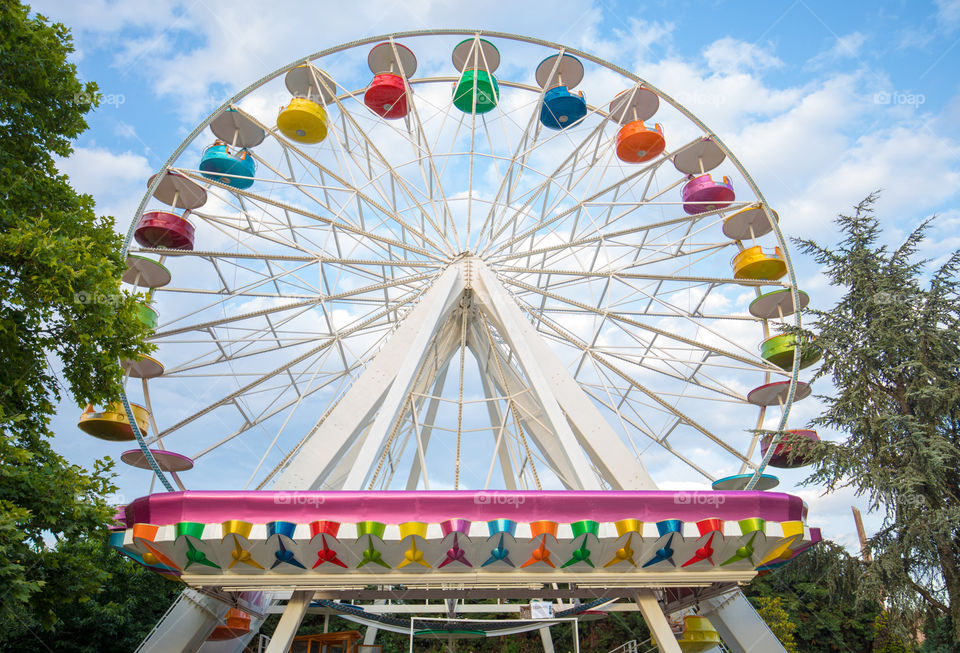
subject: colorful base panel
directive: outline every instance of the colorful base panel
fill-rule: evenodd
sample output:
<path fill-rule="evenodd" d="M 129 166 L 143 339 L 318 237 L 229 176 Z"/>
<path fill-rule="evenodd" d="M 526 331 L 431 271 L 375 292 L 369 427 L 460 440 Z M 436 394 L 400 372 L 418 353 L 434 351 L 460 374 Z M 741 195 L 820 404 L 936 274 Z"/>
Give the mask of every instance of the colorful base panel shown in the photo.
<path fill-rule="evenodd" d="M 802 520 L 805 506 L 799 497 L 781 493 L 756 492 L 668 491 L 372 491 L 238 491 L 199 491 L 159 493 L 136 499 L 127 506 L 126 515 L 130 522 L 169 524 L 185 521 L 208 523 L 221 522 L 223 510 L 230 510 L 232 518 L 257 523 L 284 521 L 299 523 L 357 522 L 386 523 L 422 522 L 448 525 L 450 532 L 463 532 L 449 516 L 456 515 L 466 524 L 486 523 L 491 520 L 528 524 L 538 532 L 556 535 L 556 523 L 573 523 L 588 518 L 596 521 L 613 523 L 631 519 L 649 523 L 675 518 L 690 522 L 708 518 L 739 519 L 746 515 L 756 515 L 771 521 Z M 540 520 L 540 514 L 550 515 L 550 521 Z"/>
<path fill-rule="evenodd" d="M 725 208 L 735 200 L 735 196 L 730 179 L 724 176 L 722 181 L 714 181 L 710 174 L 703 174 L 692 179 L 685 184 L 682 191 L 683 210 L 688 214 L 693 215 Z"/>
<path fill-rule="evenodd" d="M 719 491 L 742 491 L 753 476 L 752 472 L 746 474 L 739 474 L 719 479 L 713 482 L 712 489 Z M 762 474 L 754 488 L 757 491 L 767 491 L 779 486 L 779 479 L 775 476 L 767 474 Z"/>
<path fill-rule="evenodd" d="M 194 226 L 186 219 L 176 214 L 164 211 L 150 211 L 144 213 L 137 226 L 134 235 L 137 243 L 144 247 L 155 248 L 165 248 L 183 250 L 192 250 L 194 243 Z"/>
<path fill-rule="evenodd" d="M 779 468 L 797 468 L 809 463 L 801 456 L 790 456 L 792 447 L 790 443 L 784 442 L 779 442 L 775 448 L 774 452 L 769 461 L 769 465 Z M 812 442 L 819 442 L 820 440 L 816 431 L 805 429 L 800 429 L 796 430 L 788 430 L 787 433 L 794 437 L 806 438 Z M 760 445 L 762 455 L 766 455 L 774 436 L 765 436 L 761 441 Z"/>
<path fill-rule="evenodd" d="M 761 207 L 753 206 L 738 211 L 725 219 L 722 228 L 724 235 L 733 240 L 752 240 L 772 232 L 773 228 L 767 215 Z M 776 211 L 770 211 L 775 221 L 779 222 L 779 217 Z"/>
<path fill-rule="evenodd" d="M 249 188 L 253 185 L 256 165 L 252 155 L 245 149 L 235 150 L 224 143 L 218 141 L 206 149 L 203 154 L 199 166 L 203 177 L 240 190 Z"/>
<path fill-rule="evenodd" d="M 152 288 L 157 288 L 165 286 L 171 281 L 171 274 L 168 268 L 156 261 L 146 257 L 134 255 L 128 255 L 126 260 L 127 268 L 121 278 L 123 282 L 139 287 Z"/>
<path fill-rule="evenodd" d="M 587 110 L 586 102 L 582 93 L 575 94 L 570 92 L 564 85 L 548 90 L 544 96 L 540 117 L 540 121 L 545 127 L 557 130 L 569 127 L 585 117 Z"/>
<path fill-rule="evenodd" d="M 789 391 L 790 381 L 782 381 L 766 384 L 758 387 L 748 393 L 747 397 L 747 401 L 752 404 L 760 406 L 778 406 L 786 403 Z M 794 397 L 794 401 L 798 401 L 806 398 L 810 396 L 812 392 L 810 385 L 806 382 L 798 381 Z"/>
<path fill-rule="evenodd" d="M 419 575 L 465 573 L 475 576 L 513 574 L 539 577 L 573 573 L 612 574 L 677 573 L 700 579 L 732 572 L 751 574 L 757 567 L 788 559 L 793 551 L 820 540 L 819 530 L 803 527 L 804 507 L 796 496 L 758 492 L 653 492 L 180 492 L 137 499 L 124 510 L 128 529 L 114 533 L 112 542 L 130 556 L 194 584 L 239 582 L 252 576 L 288 575 Z M 439 520 L 449 510 L 470 516 Z M 514 513 L 515 520 L 491 516 L 506 511 Z M 573 520 L 568 515 L 586 513 L 591 518 Z M 529 519 L 549 515 L 557 520 Z"/>
<path fill-rule="evenodd" d="M 121 361 L 121 365 L 125 373 L 132 378 L 155 378 L 161 376 L 164 372 L 164 367 L 159 361 L 145 354 L 139 354 L 136 360 L 125 360 Z"/>
<path fill-rule="evenodd" d="M 162 471 L 178 473 L 192 469 L 194 464 L 193 460 L 187 456 L 166 450 L 156 449 L 151 449 L 150 451 L 155 461 Z M 142 450 L 138 448 L 122 452 L 120 457 L 123 462 L 136 468 L 148 470 L 152 469 L 149 464 Z"/>
<path fill-rule="evenodd" d="M 115 402 L 100 412 L 96 412 L 91 405 L 83 412 L 78 423 L 78 428 L 88 434 L 101 439 L 112 441 L 132 441 L 136 439 L 121 402 Z M 146 408 L 138 404 L 130 403 L 132 411 L 141 432 L 146 433 L 148 424 L 149 414 Z"/>
<path fill-rule="evenodd" d="M 326 110 L 320 104 L 304 98 L 293 98 L 288 105 L 282 108 L 277 119 L 277 126 L 281 133 L 289 139 L 299 143 L 314 144 L 322 142 L 327 136 L 329 119 Z"/>

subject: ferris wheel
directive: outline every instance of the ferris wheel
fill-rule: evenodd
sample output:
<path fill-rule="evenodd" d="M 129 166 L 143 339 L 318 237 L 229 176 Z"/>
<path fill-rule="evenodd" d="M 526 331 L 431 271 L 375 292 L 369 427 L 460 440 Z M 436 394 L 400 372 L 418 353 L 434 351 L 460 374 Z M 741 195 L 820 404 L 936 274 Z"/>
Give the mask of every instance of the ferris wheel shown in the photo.
<path fill-rule="evenodd" d="M 590 55 L 530 38 L 430 31 L 350 44 L 305 58 L 252 84 L 198 125 L 154 178 L 128 234 L 126 281 L 150 294 L 142 318 L 154 328 L 155 352 L 123 363 L 132 380 L 127 387 L 144 446 L 123 456 L 131 464 L 173 474 L 176 484 L 194 489 L 270 487 L 281 470 L 297 464 L 322 468 L 304 486 L 312 488 L 599 488 L 652 487 L 682 480 L 716 484 L 721 488 L 770 487 L 758 429 L 784 431 L 791 403 L 810 394 L 797 372 L 815 357 L 797 356 L 794 336 L 777 334 L 778 322 L 796 326 L 807 295 L 798 289 L 777 218 L 742 165 L 690 111 L 645 80 Z M 408 315 L 441 285 L 454 267 L 468 270 L 455 304 L 417 334 L 424 351 L 385 412 L 380 396 L 350 425 L 324 426 L 360 375 L 372 367 Z M 129 420 L 121 404 L 84 416 L 81 425 L 104 438 L 129 439 Z M 541 355 L 560 363 L 576 384 L 554 386 L 531 369 Z M 509 325 L 519 315 L 539 338 L 535 348 Z M 544 408 L 544 392 L 560 402 L 562 415 Z M 559 451 L 546 435 L 559 429 L 567 436 Z"/>
<path fill-rule="evenodd" d="M 805 528 L 799 500 L 781 494 L 783 511 L 731 507 L 707 519 L 697 506 L 674 519 L 678 499 L 662 495 L 646 526 L 631 513 L 638 495 L 619 494 L 626 504 L 599 509 L 595 490 L 768 490 L 778 483 L 766 468 L 804 465 L 802 441 L 817 433 L 787 427 L 792 404 L 811 393 L 799 375 L 819 354 L 791 333 L 809 299 L 797 284 L 777 215 L 729 149 L 688 109 L 646 80 L 584 52 L 540 40 L 500 33 L 448 30 L 404 33 L 349 43 L 305 57 L 251 84 L 201 122 L 153 177 L 127 234 L 125 283 L 148 294 L 141 315 L 156 350 L 124 362 L 126 393 L 115 405 L 83 411 L 79 427 L 96 437 L 139 444 L 120 457 L 169 490 L 219 490 L 225 515 L 142 512 L 118 527 L 116 546 L 142 563 L 201 587 L 215 576 L 219 588 L 288 587 L 383 571 L 431 574 L 437 587 L 480 565 L 504 583 L 556 582 L 551 574 L 569 568 L 589 582 L 621 584 L 615 565 L 654 575 L 667 563 L 697 584 L 746 582 L 757 570 L 782 564 L 820 538 Z M 256 491 L 498 490 L 514 492 L 481 494 L 434 509 L 418 494 L 423 513 L 400 521 L 407 495 L 379 495 L 371 514 L 350 527 L 282 505 L 270 519 L 277 501 L 329 501 L 322 511 L 349 517 L 359 494 L 267 496 Z M 539 502 L 555 510 L 557 495 L 524 491 L 570 490 L 566 527 L 538 516 Z M 521 527 L 484 503 L 530 499 L 529 524 Z M 487 520 L 494 548 L 479 537 L 467 514 Z M 257 507 L 231 517 L 231 496 Z M 588 540 L 609 560 L 599 568 L 591 561 Z M 547 544 L 570 560 L 555 570 Z M 278 564 L 303 576 L 270 575 Z"/>

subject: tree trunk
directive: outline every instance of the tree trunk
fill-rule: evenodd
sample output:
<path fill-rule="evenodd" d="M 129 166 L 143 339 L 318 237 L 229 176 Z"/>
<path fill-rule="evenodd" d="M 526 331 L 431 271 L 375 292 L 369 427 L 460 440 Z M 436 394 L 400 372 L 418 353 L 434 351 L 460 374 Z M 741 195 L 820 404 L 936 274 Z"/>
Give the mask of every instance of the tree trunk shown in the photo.
<path fill-rule="evenodd" d="M 951 632 L 953 632 L 953 644 L 951 649 L 952 653 L 960 653 L 960 569 L 954 547 L 948 542 L 944 542 L 941 538 L 937 538 L 937 545 L 939 550 L 941 566 L 948 597 L 949 616 L 951 620 Z"/>

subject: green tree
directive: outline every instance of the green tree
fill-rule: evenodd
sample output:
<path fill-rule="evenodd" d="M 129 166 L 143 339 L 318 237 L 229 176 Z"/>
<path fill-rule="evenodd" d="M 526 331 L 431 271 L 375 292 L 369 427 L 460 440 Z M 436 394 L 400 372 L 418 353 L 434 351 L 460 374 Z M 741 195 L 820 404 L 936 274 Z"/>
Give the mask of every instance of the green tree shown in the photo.
<path fill-rule="evenodd" d="M 51 627 L 60 606 L 88 595 L 100 584 L 100 573 L 90 560 L 66 553 L 64 543 L 105 536 L 105 526 L 112 514 L 103 497 L 110 491 L 109 461 L 98 463 L 91 472 L 69 464 L 50 447 L 50 419 L 64 392 L 80 404 L 116 398 L 121 385 L 118 357 L 130 357 L 143 347 L 144 329 L 135 318 L 135 297 L 119 291 L 119 279 L 125 266 L 120 253 L 122 240 L 114 231 L 112 218 L 97 218 L 91 197 L 77 194 L 55 167 L 54 156 L 69 156 L 72 140 L 86 128 L 84 116 L 96 104 L 96 85 L 79 83 L 74 66 L 65 60 L 73 47 L 67 28 L 30 15 L 28 8 L 10 0 L 0 0 L 0 354 L 4 363 L 0 368 L 0 581 L 5 589 L 0 599 L 0 641 L 21 622 Z M 111 300 L 91 303 L 78 301 L 79 296 Z"/>
<path fill-rule="evenodd" d="M 806 653 L 823 653 L 839 651 L 870 651 L 875 634 L 874 621 L 879 611 L 878 604 L 868 600 L 858 600 L 857 590 L 864 567 L 860 560 L 852 556 L 840 545 L 827 540 L 817 545 L 786 565 L 756 578 L 745 589 L 745 594 L 758 609 L 762 607 L 765 600 L 778 599 L 790 622 L 796 626 L 794 637 L 799 649 Z"/>
<path fill-rule="evenodd" d="M 859 204 L 852 216 L 842 215 L 836 220 L 843 237 L 837 247 L 828 247 L 807 239 L 798 241 L 803 251 L 814 256 L 832 285 L 845 293 L 830 310 L 811 311 L 818 344 L 825 353 L 817 377 L 833 378 L 834 394 L 824 397 L 826 412 L 813 422 L 845 433 L 845 441 L 814 446 L 818 466 L 807 482 L 825 485 L 830 490 L 848 485 L 885 513 L 883 528 L 868 542 L 873 556 L 858 586 L 859 596 L 882 600 L 890 609 L 889 618 L 905 635 L 914 632 L 913 616 L 925 608 L 950 618 L 955 651 L 960 651 L 960 307 L 957 276 L 960 251 L 932 270 L 917 255 L 930 223 L 926 221 L 893 250 L 878 242 L 881 231 L 873 210 L 875 193 Z"/>
<path fill-rule="evenodd" d="M 65 542 L 60 545 L 61 552 L 94 565 L 99 569 L 98 584 L 83 600 L 73 603 L 65 602 L 56 607 L 57 620 L 52 628 L 47 630 L 29 628 L 30 623 L 17 623 L 6 638 L 6 649 L 24 651 L 38 648 L 66 653 L 99 653 L 105 651 L 133 651 L 168 608 L 183 586 L 167 580 L 141 566 L 115 551 L 103 540 L 90 539 Z"/>
<path fill-rule="evenodd" d="M 798 626 L 791 620 L 790 616 L 784 608 L 780 597 L 760 596 L 757 601 L 757 611 L 767 624 L 788 653 L 800 653 L 794 635 Z"/>

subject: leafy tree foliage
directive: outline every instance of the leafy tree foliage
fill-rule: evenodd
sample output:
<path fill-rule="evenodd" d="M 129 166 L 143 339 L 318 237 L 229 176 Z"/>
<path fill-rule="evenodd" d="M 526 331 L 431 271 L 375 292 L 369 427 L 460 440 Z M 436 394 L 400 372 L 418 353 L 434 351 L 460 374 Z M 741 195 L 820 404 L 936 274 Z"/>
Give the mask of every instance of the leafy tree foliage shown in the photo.
<path fill-rule="evenodd" d="M 0 618 L 0 642 L 24 620 L 50 628 L 63 604 L 88 596 L 100 585 L 100 574 L 91 560 L 66 553 L 66 543 L 105 536 L 104 528 L 112 513 L 102 497 L 111 490 L 108 463 L 99 463 L 91 473 L 69 464 L 50 447 L 50 419 L 64 391 L 79 404 L 116 398 L 121 376 L 116 361 L 143 348 L 144 329 L 135 318 L 135 297 L 119 291 L 119 279 L 125 266 L 120 254 L 122 241 L 114 231 L 112 218 L 97 218 L 91 197 L 77 194 L 55 167 L 54 157 L 71 153 L 70 142 L 86 128 L 84 116 L 96 104 L 96 85 L 78 81 L 75 67 L 66 60 L 73 47 L 67 28 L 30 15 L 28 8 L 10 0 L 0 0 L 0 358 L 0 560 L 0 581 L 4 588 Z M 105 300 L 85 303 L 78 296 Z"/>
<path fill-rule="evenodd" d="M 950 618 L 955 651 L 960 651 L 960 305 L 957 275 L 960 251 L 932 270 L 917 256 L 930 222 L 924 222 L 894 250 L 878 243 L 881 231 L 873 210 L 876 194 L 860 202 L 852 216 L 842 215 L 836 220 L 843 238 L 835 248 L 807 240 L 798 241 L 803 251 L 814 256 L 832 285 L 845 291 L 840 301 L 830 310 L 812 311 L 817 342 L 825 354 L 817 376 L 832 377 L 836 394 L 823 398 L 828 410 L 813 423 L 837 429 L 847 435 L 845 442 L 820 444 L 813 449 L 820 462 L 807 482 L 825 485 L 830 490 L 849 485 L 885 512 L 884 525 L 869 543 L 873 556 L 858 587 L 859 596 L 885 601 L 891 623 L 907 634 L 915 628 L 912 616 L 925 609 Z"/>
<path fill-rule="evenodd" d="M 783 607 L 781 597 L 760 596 L 757 600 L 757 611 L 767 624 L 788 653 L 800 653 L 794 635 L 797 629 L 796 624 L 792 622 L 789 615 Z"/>
<path fill-rule="evenodd" d="M 875 634 L 874 621 L 879 612 L 877 604 L 870 601 L 858 601 L 857 591 L 860 578 L 863 572 L 863 563 L 851 555 L 841 546 L 827 540 L 812 548 L 788 564 L 755 579 L 744 591 L 758 609 L 762 608 L 765 601 L 778 599 L 790 622 L 797 627 L 793 635 L 799 649 L 806 653 L 823 653 L 839 651 L 870 651 Z"/>
<path fill-rule="evenodd" d="M 76 603 L 62 603 L 56 607 L 57 620 L 51 629 L 43 629 L 31 622 L 32 614 L 24 613 L 21 620 L 13 624 L 13 631 L 7 634 L 6 650 L 26 651 L 33 649 L 57 651 L 63 653 L 100 653 L 106 651 L 133 651 L 168 608 L 182 588 L 180 584 L 169 581 L 133 562 L 112 549 L 102 540 L 63 541 L 58 547 L 63 555 L 96 566 L 99 571 L 96 586 Z"/>

